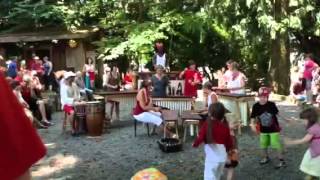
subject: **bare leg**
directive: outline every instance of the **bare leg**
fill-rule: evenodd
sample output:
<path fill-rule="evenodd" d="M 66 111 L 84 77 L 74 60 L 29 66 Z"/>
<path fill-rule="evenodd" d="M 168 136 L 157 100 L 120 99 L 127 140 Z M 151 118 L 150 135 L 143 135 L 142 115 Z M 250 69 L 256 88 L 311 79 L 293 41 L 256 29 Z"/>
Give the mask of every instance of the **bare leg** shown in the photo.
<path fill-rule="evenodd" d="M 75 130 L 73 125 L 74 117 L 74 111 L 71 111 L 69 115 L 67 115 L 69 123 L 70 123 L 72 129 L 72 133 L 75 133 Z"/>
<path fill-rule="evenodd" d="M 233 180 L 234 172 L 234 168 L 228 168 L 227 171 L 227 180 Z"/>
<path fill-rule="evenodd" d="M 164 128 L 164 125 L 161 125 L 160 129 L 162 132 L 163 130 L 166 135 L 166 137 L 171 137 L 175 134 L 171 132 L 168 128 Z"/>
<path fill-rule="evenodd" d="M 38 105 L 39 109 L 42 119 L 42 121 L 47 122 L 48 122 L 47 117 L 46 119 L 46 114 L 45 105 L 44 101 L 40 100 L 38 101 L 39 107 Z"/>
<path fill-rule="evenodd" d="M 90 80 L 91 89 L 94 89 L 94 83 L 95 85 L 94 81 L 95 80 Z"/>

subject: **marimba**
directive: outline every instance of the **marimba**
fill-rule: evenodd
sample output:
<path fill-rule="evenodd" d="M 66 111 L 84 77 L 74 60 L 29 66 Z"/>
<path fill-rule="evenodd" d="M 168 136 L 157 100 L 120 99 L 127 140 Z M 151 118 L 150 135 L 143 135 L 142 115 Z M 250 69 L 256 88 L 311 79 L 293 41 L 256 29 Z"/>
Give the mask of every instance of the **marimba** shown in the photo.
<path fill-rule="evenodd" d="M 120 112 L 126 110 L 131 111 L 134 106 L 135 108 L 136 100 L 136 96 L 138 92 L 139 91 L 133 90 L 131 91 L 113 91 L 115 92 L 99 91 L 95 92 L 94 94 L 102 96 L 105 98 L 105 102 L 107 102 L 109 100 L 120 102 L 119 103 Z"/>
<path fill-rule="evenodd" d="M 225 108 L 227 108 L 231 113 L 235 114 L 236 118 L 239 118 L 241 121 L 242 125 L 247 126 L 249 121 L 250 115 L 249 116 L 250 112 L 249 110 L 252 103 L 253 104 L 255 100 L 255 95 L 247 94 L 235 94 L 227 93 L 217 92 L 218 97 L 218 101 L 224 104 Z"/>
<path fill-rule="evenodd" d="M 158 98 L 152 98 L 153 104 L 157 105 L 158 106 L 165 107 L 171 110 L 175 110 L 181 113 L 182 111 L 191 110 L 194 104 L 194 100 L 195 101 L 192 97 L 178 96 L 166 96 L 168 97 Z"/>

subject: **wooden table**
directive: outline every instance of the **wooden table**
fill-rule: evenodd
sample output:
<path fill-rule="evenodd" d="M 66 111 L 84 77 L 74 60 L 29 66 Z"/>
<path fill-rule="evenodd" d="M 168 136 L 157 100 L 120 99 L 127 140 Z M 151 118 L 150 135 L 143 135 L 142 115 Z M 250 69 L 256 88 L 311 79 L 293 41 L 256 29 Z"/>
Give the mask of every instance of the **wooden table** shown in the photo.
<path fill-rule="evenodd" d="M 218 97 L 218 101 L 224 104 L 224 105 L 229 111 L 235 115 L 235 117 L 241 120 L 242 125 L 247 126 L 248 126 L 249 122 L 250 112 L 250 104 L 255 102 L 255 95 L 249 95 L 243 94 L 245 95 L 239 94 L 221 93 L 217 92 Z"/>
<path fill-rule="evenodd" d="M 164 121 L 164 128 L 168 128 L 167 127 L 170 123 L 174 123 L 176 133 L 179 139 L 178 128 L 178 120 L 179 118 L 178 111 L 172 110 L 162 110 L 161 113 L 162 113 L 162 117 Z M 164 138 L 166 138 L 166 134 L 164 130 Z"/>
<path fill-rule="evenodd" d="M 189 124 L 190 126 L 190 135 L 193 136 L 194 136 L 194 127 L 193 127 L 195 124 L 197 135 L 199 132 L 199 128 L 198 126 L 200 121 L 204 119 L 203 118 L 200 114 L 195 112 L 196 111 L 192 111 L 188 110 L 190 111 L 184 111 L 182 112 L 180 117 L 182 120 L 183 127 L 184 129 L 184 134 L 183 141 L 184 143 L 186 139 L 187 129 Z"/>

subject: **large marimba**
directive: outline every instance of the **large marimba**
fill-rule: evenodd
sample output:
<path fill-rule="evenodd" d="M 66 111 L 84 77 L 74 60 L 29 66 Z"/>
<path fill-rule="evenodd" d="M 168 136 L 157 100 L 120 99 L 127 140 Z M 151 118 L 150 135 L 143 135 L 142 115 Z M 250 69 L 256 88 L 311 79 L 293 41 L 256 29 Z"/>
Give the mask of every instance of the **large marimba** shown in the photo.
<path fill-rule="evenodd" d="M 249 94 L 234 94 L 222 92 L 217 92 L 219 102 L 223 103 L 226 108 L 238 118 L 241 122 L 243 126 L 247 126 L 250 118 L 250 109 L 251 105 L 255 102 L 255 95 Z"/>

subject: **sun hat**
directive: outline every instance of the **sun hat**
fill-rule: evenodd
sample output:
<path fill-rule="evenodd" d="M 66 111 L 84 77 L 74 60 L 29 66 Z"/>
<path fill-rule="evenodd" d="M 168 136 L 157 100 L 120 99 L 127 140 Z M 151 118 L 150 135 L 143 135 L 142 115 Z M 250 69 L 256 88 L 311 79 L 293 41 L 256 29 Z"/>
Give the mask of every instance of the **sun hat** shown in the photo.
<path fill-rule="evenodd" d="M 67 79 L 71 77 L 75 77 L 77 75 L 73 72 L 71 71 L 67 71 L 69 72 L 64 73 L 64 78 Z"/>

